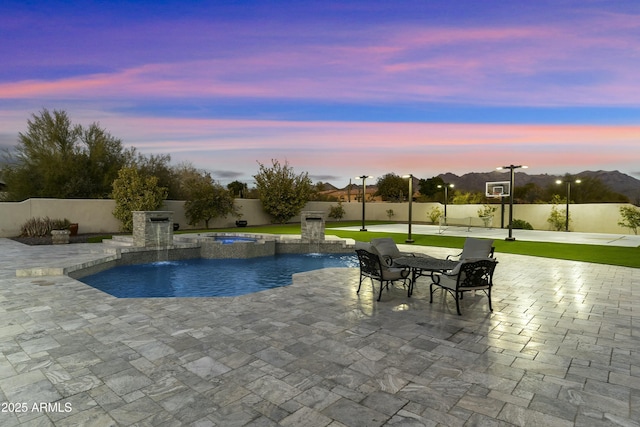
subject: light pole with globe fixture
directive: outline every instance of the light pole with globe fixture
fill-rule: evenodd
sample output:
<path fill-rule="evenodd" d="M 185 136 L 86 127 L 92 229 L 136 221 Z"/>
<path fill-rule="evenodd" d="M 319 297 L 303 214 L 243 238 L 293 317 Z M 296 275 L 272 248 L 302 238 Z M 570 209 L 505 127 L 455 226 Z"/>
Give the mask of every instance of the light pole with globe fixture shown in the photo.
<path fill-rule="evenodd" d="M 371 179 L 374 177 L 372 176 L 362 175 L 354 178 L 363 180 L 362 181 L 362 226 L 360 230 L 361 231 L 367 231 L 366 227 L 365 226 L 365 210 L 366 188 L 366 179 Z"/>
<path fill-rule="evenodd" d="M 559 184 L 566 183 L 566 210 L 565 227 L 565 231 L 569 233 L 569 223 L 570 217 L 569 212 L 569 208 L 571 193 L 571 185 L 572 181 L 569 179 L 565 179 L 567 180 L 556 180 L 556 184 Z M 573 181 L 573 182 L 577 184 L 581 183 L 581 179 L 577 179 Z"/>
<path fill-rule="evenodd" d="M 408 203 L 409 201 L 408 210 L 408 236 L 405 242 L 408 243 L 413 243 L 414 241 L 412 238 L 412 210 L 413 188 L 413 178 L 414 178 L 412 174 L 408 174 L 403 176 L 403 178 L 409 178 L 409 198 Z"/>
<path fill-rule="evenodd" d="M 446 224 L 447 213 L 448 193 L 448 189 L 454 187 L 454 184 L 450 184 L 446 183 L 442 185 L 437 185 L 437 188 L 443 188 L 444 190 L 444 210 L 445 226 Z"/>

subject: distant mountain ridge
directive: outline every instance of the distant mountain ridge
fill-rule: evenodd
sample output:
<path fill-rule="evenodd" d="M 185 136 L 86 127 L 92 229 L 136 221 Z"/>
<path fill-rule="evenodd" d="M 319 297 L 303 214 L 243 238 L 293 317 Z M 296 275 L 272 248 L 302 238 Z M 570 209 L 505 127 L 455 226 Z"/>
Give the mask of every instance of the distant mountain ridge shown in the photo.
<path fill-rule="evenodd" d="M 612 190 L 628 197 L 632 203 L 640 200 L 640 180 L 618 171 L 585 171 L 571 175 L 577 178 L 593 177 L 598 179 Z M 509 181 L 509 172 L 503 172 L 493 171 L 484 173 L 476 172 L 469 173 L 459 176 L 452 173 L 447 173 L 438 175 L 444 182 L 454 184 L 456 189 L 467 191 L 485 191 L 485 183 L 494 181 Z M 515 186 L 519 187 L 529 183 L 533 183 L 543 188 L 559 179 L 564 178 L 564 175 L 556 175 L 544 174 L 530 175 L 525 172 L 516 171 L 514 176 Z M 418 178 L 414 176 L 414 189 L 418 189 L 417 184 Z M 366 188 L 375 188 L 374 182 Z M 360 188 L 360 186 L 352 184 L 352 188 Z M 424 177 L 422 179 L 432 178 L 430 177 Z M 343 189 L 346 190 L 348 186 Z"/>
<path fill-rule="evenodd" d="M 634 201 L 640 198 L 640 180 L 618 171 L 585 171 L 571 175 L 577 178 L 593 177 L 598 179 L 612 190 L 626 196 L 632 201 Z M 509 172 L 502 172 L 494 171 L 486 173 L 470 173 L 460 176 L 450 173 L 438 175 L 446 182 L 454 184 L 456 188 L 468 191 L 485 191 L 485 183 L 492 181 L 509 181 Z M 529 183 L 533 183 L 541 187 L 545 187 L 559 179 L 563 179 L 564 175 L 554 175 L 546 174 L 530 175 L 524 172 L 515 171 L 515 186 L 522 186 Z"/>

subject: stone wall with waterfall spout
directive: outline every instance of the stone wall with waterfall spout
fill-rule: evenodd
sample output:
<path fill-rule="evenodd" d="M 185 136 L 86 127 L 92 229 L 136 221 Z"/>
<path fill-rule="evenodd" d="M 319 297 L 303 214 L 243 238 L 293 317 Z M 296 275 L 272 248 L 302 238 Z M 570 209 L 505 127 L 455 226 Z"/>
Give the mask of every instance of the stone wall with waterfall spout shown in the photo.
<path fill-rule="evenodd" d="M 137 247 L 165 247 L 173 245 L 173 212 L 169 211 L 133 211 L 133 244 Z"/>

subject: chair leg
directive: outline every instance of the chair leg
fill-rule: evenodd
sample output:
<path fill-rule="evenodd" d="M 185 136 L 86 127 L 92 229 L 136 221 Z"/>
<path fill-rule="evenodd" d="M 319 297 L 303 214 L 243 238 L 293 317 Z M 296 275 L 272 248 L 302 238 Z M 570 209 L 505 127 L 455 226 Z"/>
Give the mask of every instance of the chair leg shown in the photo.
<path fill-rule="evenodd" d="M 385 285 L 384 286 L 384 281 L 381 280 L 380 283 L 380 289 L 379 296 L 377 300 L 378 301 L 382 300 L 381 299 L 383 289 Z M 388 281 L 387 283 L 387 289 L 388 287 Z"/>
<path fill-rule="evenodd" d="M 489 287 L 487 291 L 488 301 L 489 304 L 489 308 L 491 312 L 493 311 L 492 307 L 491 298 L 491 287 Z"/>
<path fill-rule="evenodd" d="M 460 293 L 456 291 L 454 294 L 456 303 L 456 307 L 458 315 L 461 315 L 460 307 L 459 306 L 459 297 L 461 293 Z"/>
<path fill-rule="evenodd" d="M 361 288 L 363 276 L 361 274 L 360 276 L 359 285 L 356 293 L 360 293 L 359 292 Z"/>

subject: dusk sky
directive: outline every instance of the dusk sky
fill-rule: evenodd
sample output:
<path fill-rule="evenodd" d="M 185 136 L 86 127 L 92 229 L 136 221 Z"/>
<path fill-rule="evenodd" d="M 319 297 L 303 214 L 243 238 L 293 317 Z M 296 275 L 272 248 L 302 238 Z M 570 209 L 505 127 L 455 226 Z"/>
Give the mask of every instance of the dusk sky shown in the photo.
<path fill-rule="evenodd" d="M 581 0 L 259 1 L 3 1 L 0 7 L 0 147 L 13 147 L 33 114 L 43 110 L 65 110 L 76 124 L 98 123 L 116 137 L 145 154 L 170 154 L 174 165 L 187 160 L 224 184 L 237 179 L 252 186 L 259 162 L 270 165 L 272 159 L 287 161 L 296 173 L 308 172 L 314 182 L 322 181 L 343 187 L 356 175 L 412 174 L 423 179 L 443 173 L 489 172 L 502 165 L 527 164 L 531 174 L 561 174 L 592 170 L 618 170 L 640 179 L 640 0 Z"/>

